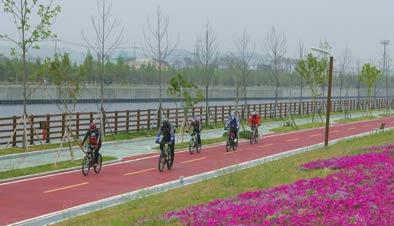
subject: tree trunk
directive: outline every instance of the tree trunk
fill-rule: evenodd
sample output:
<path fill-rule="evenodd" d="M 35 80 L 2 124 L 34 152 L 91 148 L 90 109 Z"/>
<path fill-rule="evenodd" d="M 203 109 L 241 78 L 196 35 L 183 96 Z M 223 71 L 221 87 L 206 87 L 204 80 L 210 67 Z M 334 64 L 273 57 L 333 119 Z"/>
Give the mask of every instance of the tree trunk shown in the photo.
<path fill-rule="evenodd" d="M 209 92 L 209 87 L 207 84 L 205 88 L 205 92 L 206 108 L 206 124 L 209 125 L 209 102 L 208 104 L 209 100 L 209 95 L 208 90 Z"/>

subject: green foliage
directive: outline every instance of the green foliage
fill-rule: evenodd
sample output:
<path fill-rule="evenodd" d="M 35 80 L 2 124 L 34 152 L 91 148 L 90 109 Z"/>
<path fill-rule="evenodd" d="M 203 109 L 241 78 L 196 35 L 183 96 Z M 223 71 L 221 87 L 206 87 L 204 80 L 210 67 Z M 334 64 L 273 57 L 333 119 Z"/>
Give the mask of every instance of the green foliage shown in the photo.
<path fill-rule="evenodd" d="M 308 54 L 306 59 L 305 60 L 303 59 L 299 61 L 296 70 L 298 73 L 304 80 L 310 89 L 314 98 L 320 95 L 318 91 L 319 86 L 323 84 L 325 82 L 324 77 L 325 79 L 325 74 L 327 70 L 327 61 L 326 59 L 322 59 L 320 60 L 316 57 L 311 54 Z"/>
<path fill-rule="evenodd" d="M 377 81 L 378 81 L 381 75 L 381 71 L 375 66 L 371 64 L 367 63 L 368 64 L 364 64 L 361 72 L 359 76 L 360 81 L 366 85 L 368 89 L 368 95 L 370 98 L 372 90 L 372 89 Z"/>
<path fill-rule="evenodd" d="M 45 71 L 49 76 L 58 89 L 60 94 L 63 96 L 64 104 L 71 100 L 75 103 L 80 93 L 80 83 L 86 73 L 86 69 L 82 66 L 80 66 L 79 71 L 79 76 L 72 76 L 71 74 L 73 67 L 70 61 L 69 54 L 66 53 L 62 55 L 55 55 L 53 59 L 46 59 L 44 64 L 45 66 Z"/>
<path fill-rule="evenodd" d="M 179 72 L 178 74 L 171 78 L 169 86 L 167 90 L 168 94 L 174 97 L 182 100 L 182 106 L 183 106 L 185 110 L 187 110 L 193 107 L 203 99 L 203 95 L 201 91 L 197 86 L 190 82 L 184 79 L 184 78 Z"/>
<path fill-rule="evenodd" d="M 316 107 L 317 97 L 321 95 L 319 92 L 320 88 L 325 82 L 325 77 L 327 70 L 327 59 L 325 58 L 319 59 L 312 54 L 308 54 L 306 59 L 301 59 L 298 63 L 296 70 L 301 77 L 303 78 L 307 86 L 310 88 L 314 105 Z M 316 120 L 315 119 L 315 113 L 317 109 L 315 109 L 312 117 L 312 121 Z"/>
<path fill-rule="evenodd" d="M 20 35 L 19 40 L 12 38 L 5 34 L 0 34 L 0 37 L 5 38 L 12 41 L 16 44 L 22 49 L 28 50 L 31 47 L 35 48 L 39 48 L 36 42 L 50 38 L 55 37 L 54 33 L 50 29 L 53 23 L 54 19 L 61 11 L 61 7 L 58 5 L 51 5 L 53 4 L 45 5 L 35 0 L 30 1 L 26 0 L 17 1 L 15 0 L 3 0 L 3 10 L 6 14 L 10 14 L 14 18 L 14 22 L 18 30 Z M 39 18 L 35 24 L 32 19 L 34 16 Z M 14 55 L 17 52 L 13 51 Z"/>
<path fill-rule="evenodd" d="M 245 131 L 240 131 L 239 136 L 241 137 L 239 138 L 246 139 L 250 139 L 250 138 L 252 134 L 250 130 L 243 130 Z"/>

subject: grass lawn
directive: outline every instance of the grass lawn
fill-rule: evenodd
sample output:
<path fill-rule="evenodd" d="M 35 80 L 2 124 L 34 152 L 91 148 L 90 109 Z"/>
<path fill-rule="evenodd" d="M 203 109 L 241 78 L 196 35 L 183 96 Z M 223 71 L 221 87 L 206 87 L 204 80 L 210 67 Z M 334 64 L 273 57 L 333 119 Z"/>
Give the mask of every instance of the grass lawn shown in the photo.
<path fill-rule="evenodd" d="M 297 127 L 284 126 L 270 129 L 270 131 L 275 132 L 289 132 L 306 129 L 316 128 L 325 126 L 325 123 L 319 122 L 313 122 L 315 123 L 310 123 L 299 125 L 295 126 Z"/>
<path fill-rule="evenodd" d="M 343 119 L 335 120 L 335 122 L 342 123 L 356 122 L 359 121 L 372 120 L 378 118 L 374 116 L 362 116 L 364 117 L 359 117 L 347 119 Z"/>
<path fill-rule="evenodd" d="M 300 164 L 321 158 L 326 158 L 361 153 L 363 148 L 374 145 L 379 145 L 388 144 L 393 142 L 394 131 L 387 132 L 371 135 L 367 137 L 344 141 L 334 145 L 330 146 L 326 149 L 320 149 L 271 162 L 252 168 L 223 176 L 155 195 L 147 197 L 120 205 L 78 217 L 60 223 L 57 225 L 167 225 L 180 225 L 179 222 L 166 222 L 161 219 L 164 213 L 178 209 L 182 209 L 193 205 L 206 203 L 214 199 L 231 197 L 243 192 L 259 190 L 285 184 L 289 184 L 303 178 L 322 177 L 336 171 L 330 170 L 314 170 L 308 171 L 299 169 Z"/>
<path fill-rule="evenodd" d="M 70 161 L 64 161 L 58 162 L 56 166 L 53 164 L 47 164 L 38 166 L 19 169 L 15 169 L 7 171 L 4 171 L 0 172 L 0 179 L 5 179 L 34 174 L 57 170 L 70 168 L 72 167 L 81 166 L 81 159 L 73 161 L 69 160 Z M 108 156 L 103 156 L 103 162 L 114 160 L 118 159 L 117 158 Z"/>

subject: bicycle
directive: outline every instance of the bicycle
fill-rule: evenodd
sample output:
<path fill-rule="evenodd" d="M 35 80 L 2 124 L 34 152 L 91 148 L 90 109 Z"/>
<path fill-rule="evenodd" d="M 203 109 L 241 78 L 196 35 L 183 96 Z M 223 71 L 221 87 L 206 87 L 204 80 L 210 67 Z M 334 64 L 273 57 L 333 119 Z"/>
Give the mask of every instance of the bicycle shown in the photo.
<path fill-rule="evenodd" d="M 163 172 L 165 167 L 166 165 L 168 170 L 171 170 L 173 164 L 173 159 L 171 159 L 170 148 L 170 142 L 166 142 L 163 146 L 160 152 L 159 158 L 158 161 L 158 168 L 160 172 Z"/>
<path fill-rule="evenodd" d="M 99 174 L 101 170 L 102 166 L 102 157 L 100 153 L 98 155 L 97 167 L 95 164 L 94 159 L 94 147 L 90 145 L 87 147 L 87 151 L 84 151 L 85 155 L 82 162 L 82 172 L 84 176 L 87 176 L 89 173 L 91 167 L 93 167 L 94 170 L 96 174 Z"/>
<path fill-rule="evenodd" d="M 237 148 L 238 144 L 238 140 L 236 140 L 236 132 L 234 130 L 230 129 L 228 133 L 228 138 L 226 144 L 226 152 L 232 151 L 231 150 L 231 148 L 234 152 Z M 226 129 L 227 131 L 227 128 Z"/>
<path fill-rule="evenodd" d="M 252 128 L 250 140 L 250 144 L 254 144 L 253 143 L 257 144 L 259 135 L 258 134 L 258 127 L 256 126 L 252 126 Z"/>
<path fill-rule="evenodd" d="M 199 153 L 201 152 L 201 148 L 202 146 L 201 142 L 198 142 L 197 136 L 196 132 L 194 132 L 191 134 L 191 138 L 189 144 L 189 153 L 192 154 L 193 154 L 196 150 L 198 154 Z"/>

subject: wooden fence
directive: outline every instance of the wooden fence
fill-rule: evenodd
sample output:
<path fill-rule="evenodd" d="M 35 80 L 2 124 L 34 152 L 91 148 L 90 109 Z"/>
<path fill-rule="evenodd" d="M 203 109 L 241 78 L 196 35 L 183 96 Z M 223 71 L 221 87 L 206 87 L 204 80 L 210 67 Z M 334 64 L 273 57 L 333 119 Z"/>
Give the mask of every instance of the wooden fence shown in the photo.
<path fill-rule="evenodd" d="M 115 134 L 134 131 L 139 131 L 145 129 L 153 129 L 157 128 L 159 123 L 157 109 L 148 109 L 144 110 L 136 110 L 112 111 L 106 112 L 104 118 L 105 122 L 105 126 L 104 130 L 106 134 L 113 133 Z M 27 124 L 28 142 L 31 144 L 37 143 L 39 138 L 44 142 L 59 141 L 65 133 L 67 120 L 65 114 L 48 114 L 46 115 L 31 115 Z M 22 142 L 23 126 L 19 121 L 19 117 L 15 116 L 12 117 L 0 118 L 0 145 L 4 145 L 8 144 L 15 146 Z M 73 134 L 79 137 L 83 136 L 87 130 L 90 123 L 94 121 L 99 125 L 98 112 L 83 113 L 79 112 L 70 115 L 71 129 Z M 276 117 L 286 117 L 290 114 L 298 115 L 303 114 L 310 114 L 314 108 L 313 102 L 279 102 L 276 113 Z M 275 117 L 273 114 L 274 103 L 266 103 L 262 104 L 251 104 L 244 108 L 240 113 L 243 119 L 252 111 L 258 112 L 262 118 L 266 118 Z M 210 123 L 223 123 L 227 118 L 230 112 L 235 110 L 235 106 L 211 106 L 209 109 Z M 358 100 L 345 100 L 341 102 L 337 101 L 332 101 L 332 112 L 339 112 L 343 106 L 350 110 L 358 110 L 365 109 L 368 103 L 367 99 Z M 180 126 L 184 119 L 183 108 L 170 108 L 164 110 L 164 115 L 176 126 Z M 386 99 L 373 99 L 370 105 L 372 109 L 384 108 L 388 105 Z M 205 115 L 205 107 L 196 107 L 190 111 L 188 117 L 193 114 L 200 115 Z M 323 100 L 317 103 L 317 108 L 324 109 L 326 104 Z M 43 128 L 46 128 L 46 138 L 44 132 Z M 203 123 L 206 123 L 205 117 L 203 117 Z M 390 104 L 393 106 L 393 99 Z"/>

